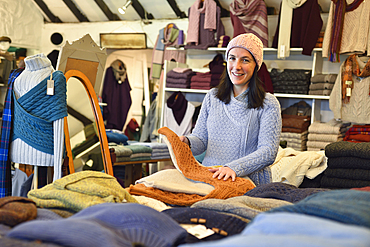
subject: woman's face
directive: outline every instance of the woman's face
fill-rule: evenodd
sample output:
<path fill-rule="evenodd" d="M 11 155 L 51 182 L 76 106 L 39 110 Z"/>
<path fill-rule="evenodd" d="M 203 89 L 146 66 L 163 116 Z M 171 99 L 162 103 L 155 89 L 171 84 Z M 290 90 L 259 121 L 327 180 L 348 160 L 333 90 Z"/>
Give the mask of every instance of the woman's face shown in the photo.
<path fill-rule="evenodd" d="M 237 48 L 232 48 L 229 52 L 227 62 L 227 70 L 230 78 L 233 85 L 234 93 L 238 95 L 247 89 L 250 81 L 253 75 L 256 65 L 256 63 L 250 52 L 243 48 L 235 47 Z"/>

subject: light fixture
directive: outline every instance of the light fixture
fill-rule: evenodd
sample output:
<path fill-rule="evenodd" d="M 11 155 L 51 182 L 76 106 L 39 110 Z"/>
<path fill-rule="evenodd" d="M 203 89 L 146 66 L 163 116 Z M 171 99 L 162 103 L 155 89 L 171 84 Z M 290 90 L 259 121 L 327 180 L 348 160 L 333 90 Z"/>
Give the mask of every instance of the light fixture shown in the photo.
<path fill-rule="evenodd" d="M 122 15 L 126 13 L 126 9 L 132 4 L 132 0 L 126 0 L 128 1 L 124 4 L 125 5 L 120 8 L 118 8 L 118 10 Z"/>

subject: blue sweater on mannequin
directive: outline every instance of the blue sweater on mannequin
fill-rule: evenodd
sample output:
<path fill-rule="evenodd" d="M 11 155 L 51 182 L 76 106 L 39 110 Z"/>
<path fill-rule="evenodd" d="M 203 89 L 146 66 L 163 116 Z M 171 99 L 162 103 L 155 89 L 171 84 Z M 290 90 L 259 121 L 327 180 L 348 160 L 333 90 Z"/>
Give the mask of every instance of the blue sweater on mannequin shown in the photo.
<path fill-rule="evenodd" d="M 249 89 L 236 97 L 234 97 L 232 93 L 230 103 L 226 104 L 216 97 L 217 88 L 213 88 L 207 93 L 203 101 L 201 110 L 195 127 L 192 133 L 188 136 L 193 154 L 198 155 L 206 151 L 202 165 L 209 166 L 221 165 L 230 167 L 240 177 L 249 176 L 256 185 L 270 183 L 271 181 L 271 171 L 269 167 L 275 160 L 278 150 L 282 125 L 280 104 L 274 95 L 267 93 L 263 104 L 263 108 L 255 109 L 248 108 L 248 97 L 247 93 Z"/>

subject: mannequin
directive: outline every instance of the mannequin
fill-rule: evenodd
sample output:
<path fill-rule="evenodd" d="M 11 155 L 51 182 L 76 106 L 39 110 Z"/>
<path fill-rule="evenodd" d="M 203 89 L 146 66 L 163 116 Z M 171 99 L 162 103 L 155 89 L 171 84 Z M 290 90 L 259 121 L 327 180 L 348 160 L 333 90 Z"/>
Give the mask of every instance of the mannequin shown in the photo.
<path fill-rule="evenodd" d="M 54 181 L 62 177 L 62 173 L 61 169 L 64 147 L 64 117 L 67 116 L 66 93 L 66 82 L 63 74 L 60 70 L 55 72 L 49 59 L 43 54 L 39 54 L 27 57 L 24 61 L 26 65 L 25 69 L 19 77 L 14 81 L 14 92 L 13 96 L 14 106 L 14 120 L 11 138 L 10 151 L 10 160 L 16 163 L 27 164 L 37 166 L 54 166 Z M 47 88 L 46 80 L 50 80 L 54 80 L 53 94 L 48 96 L 50 86 Z M 34 138 L 35 133 L 39 133 L 38 138 Z M 38 109 L 34 105 L 39 105 Z M 30 131 L 31 127 L 33 131 Z"/>

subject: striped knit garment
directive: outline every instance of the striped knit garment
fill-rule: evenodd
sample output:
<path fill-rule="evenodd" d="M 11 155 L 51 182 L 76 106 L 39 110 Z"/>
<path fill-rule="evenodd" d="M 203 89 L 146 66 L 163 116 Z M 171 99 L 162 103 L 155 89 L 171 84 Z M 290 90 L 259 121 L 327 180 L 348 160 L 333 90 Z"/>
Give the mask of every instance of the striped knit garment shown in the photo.
<path fill-rule="evenodd" d="M 230 12 L 234 15 L 238 17 L 244 28 L 246 33 L 252 33 L 256 35 L 262 42 L 264 47 L 268 47 L 268 29 L 267 10 L 265 2 L 262 0 L 235 0 L 229 5 Z"/>

